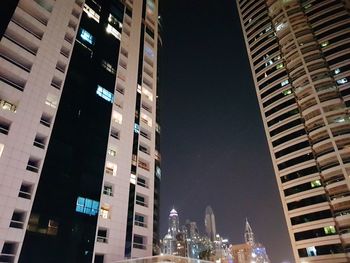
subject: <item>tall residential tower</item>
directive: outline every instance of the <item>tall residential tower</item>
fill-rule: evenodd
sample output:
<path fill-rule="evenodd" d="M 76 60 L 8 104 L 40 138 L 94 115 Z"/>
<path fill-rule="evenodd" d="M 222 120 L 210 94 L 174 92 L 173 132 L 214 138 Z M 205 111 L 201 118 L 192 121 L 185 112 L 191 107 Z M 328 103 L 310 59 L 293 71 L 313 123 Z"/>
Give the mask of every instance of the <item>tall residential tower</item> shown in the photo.
<path fill-rule="evenodd" d="M 111 262 L 125 258 L 150 256 L 158 241 L 158 222 L 160 171 L 157 71 L 157 56 L 160 40 L 158 34 L 158 0 L 16 0 L 9 6 L 3 3 L 7 16 L 2 16 L 0 50 L 0 262 Z"/>
<path fill-rule="evenodd" d="M 285 215 L 296 262 L 350 262 L 350 110 L 350 2 L 345 0 L 237 0 L 238 8 L 259 104 Z"/>

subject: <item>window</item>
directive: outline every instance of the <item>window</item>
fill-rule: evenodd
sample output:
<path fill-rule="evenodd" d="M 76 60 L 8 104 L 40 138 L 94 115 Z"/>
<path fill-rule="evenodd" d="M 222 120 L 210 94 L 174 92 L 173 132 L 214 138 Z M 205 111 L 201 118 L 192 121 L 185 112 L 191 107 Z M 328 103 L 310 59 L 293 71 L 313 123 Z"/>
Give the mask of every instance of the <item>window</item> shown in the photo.
<path fill-rule="evenodd" d="M 334 70 L 334 74 L 336 75 L 340 73 L 340 69 L 339 68 Z"/>
<path fill-rule="evenodd" d="M 110 206 L 107 204 L 103 204 L 100 209 L 100 216 L 105 219 L 108 219 L 109 217 L 110 210 Z"/>
<path fill-rule="evenodd" d="M 10 227 L 14 228 L 23 229 L 26 213 L 23 211 L 21 211 L 15 210 L 13 213 L 10 224 Z"/>
<path fill-rule="evenodd" d="M 153 49 L 152 49 L 146 45 L 145 46 L 145 54 L 151 58 L 155 57 L 154 56 L 154 54 Z"/>
<path fill-rule="evenodd" d="M 324 227 L 324 231 L 326 235 L 329 235 L 336 234 L 336 230 L 334 226 L 326 226 L 328 227 Z"/>
<path fill-rule="evenodd" d="M 116 176 L 117 172 L 117 165 L 110 162 L 106 162 L 106 164 L 105 173 L 109 175 Z"/>
<path fill-rule="evenodd" d="M 104 243 L 108 243 L 108 233 L 107 229 L 103 228 L 98 228 L 97 238 L 97 242 Z"/>
<path fill-rule="evenodd" d="M 1 157 L 3 152 L 4 146 L 5 145 L 0 143 L 0 157 Z"/>
<path fill-rule="evenodd" d="M 76 212 L 77 212 L 93 216 L 97 215 L 99 207 L 99 202 L 87 198 L 79 197 L 77 198 L 76 207 Z"/>
<path fill-rule="evenodd" d="M 150 127 L 152 127 L 152 119 L 150 117 L 143 113 L 141 113 L 141 121 L 146 124 Z"/>
<path fill-rule="evenodd" d="M 146 202 L 145 197 L 138 195 L 136 195 L 136 204 L 146 207 L 147 207 L 147 206 Z"/>
<path fill-rule="evenodd" d="M 322 186 L 322 184 L 320 180 L 315 180 L 311 182 L 311 187 L 314 188 L 321 186 Z"/>
<path fill-rule="evenodd" d="M 14 262 L 15 257 L 17 252 L 18 244 L 14 242 L 11 242 L 5 241 L 1 252 L 0 255 L 0 262 Z"/>
<path fill-rule="evenodd" d="M 348 82 L 347 78 L 344 78 L 337 80 L 337 84 L 342 85 L 340 84 L 344 84 Z"/>
<path fill-rule="evenodd" d="M 22 182 L 19 192 L 18 197 L 24 198 L 27 199 L 31 199 L 31 195 L 33 187 L 32 188 L 32 184 L 26 182 Z"/>
<path fill-rule="evenodd" d="M 40 162 L 41 161 L 32 157 L 30 157 L 28 161 L 26 169 L 29 171 L 37 173 L 39 172 Z"/>
<path fill-rule="evenodd" d="M 143 88 L 142 91 L 143 94 L 151 101 L 153 101 L 153 94 L 149 91 L 147 89 Z"/>
<path fill-rule="evenodd" d="M 310 247 L 306 248 L 307 254 L 309 256 L 317 256 L 317 252 L 315 246 Z"/>
<path fill-rule="evenodd" d="M 112 118 L 115 123 L 122 124 L 122 114 L 118 113 L 117 111 L 113 111 Z"/>
<path fill-rule="evenodd" d="M 290 89 L 283 91 L 283 95 L 286 96 L 291 94 L 292 92 L 292 90 Z"/>
<path fill-rule="evenodd" d="M 109 102 L 113 103 L 114 97 L 114 95 L 110 92 L 99 85 L 97 87 L 96 94 L 104 99 Z"/>
<path fill-rule="evenodd" d="M 321 42 L 321 47 L 325 47 L 328 46 L 329 42 L 330 41 L 326 41 L 322 43 Z"/>
<path fill-rule="evenodd" d="M 109 72 L 112 74 L 116 74 L 116 69 L 108 62 L 104 60 L 102 60 L 101 64 L 103 68 L 104 68 Z"/>
<path fill-rule="evenodd" d="M 112 156 L 116 156 L 117 152 L 114 150 L 110 148 L 108 150 L 108 155 Z"/>
<path fill-rule="evenodd" d="M 9 131 L 11 123 L 11 122 L 7 120 L 0 117 L 0 133 L 7 135 Z"/>
<path fill-rule="evenodd" d="M 277 65 L 276 64 L 276 69 L 280 69 L 284 67 L 284 65 L 285 64 L 281 63 Z"/>
<path fill-rule="evenodd" d="M 104 184 L 103 190 L 103 194 L 110 196 L 113 196 L 113 189 L 112 185 L 106 184 L 105 186 Z"/>
<path fill-rule="evenodd" d="M 94 38 L 89 32 L 84 29 L 81 28 L 80 31 L 80 35 L 81 39 L 88 43 L 92 45 L 94 45 Z"/>
<path fill-rule="evenodd" d="M 135 123 L 134 126 L 134 132 L 139 134 L 140 132 L 140 128 L 139 124 Z"/>
<path fill-rule="evenodd" d="M 112 26 L 109 23 L 106 28 L 106 32 L 113 35 L 113 36 L 119 40 L 121 40 L 121 36 L 120 32 L 116 31 L 118 30 L 116 29 Z"/>
<path fill-rule="evenodd" d="M 50 93 L 47 96 L 45 103 L 47 105 L 55 109 L 57 108 L 58 104 L 58 96 L 54 95 Z"/>
<path fill-rule="evenodd" d="M 145 227 L 147 227 L 145 220 L 145 216 L 139 214 L 135 214 L 135 219 L 134 224 L 138 226 Z"/>
<path fill-rule="evenodd" d="M 134 235 L 133 246 L 135 248 L 142 249 L 146 249 L 146 245 L 144 244 L 146 244 L 145 240 L 146 238 L 142 236 L 138 235 Z"/>
<path fill-rule="evenodd" d="M 3 110 L 7 110 L 15 113 L 16 111 L 16 107 L 17 109 L 16 105 L 13 104 L 9 102 L 4 100 L 0 100 L 0 108 Z"/>
<path fill-rule="evenodd" d="M 84 4 L 83 10 L 88 16 L 88 17 L 93 19 L 97 22 L 99 23 L 100 16 L 90 7 L 86 4 Z"/>

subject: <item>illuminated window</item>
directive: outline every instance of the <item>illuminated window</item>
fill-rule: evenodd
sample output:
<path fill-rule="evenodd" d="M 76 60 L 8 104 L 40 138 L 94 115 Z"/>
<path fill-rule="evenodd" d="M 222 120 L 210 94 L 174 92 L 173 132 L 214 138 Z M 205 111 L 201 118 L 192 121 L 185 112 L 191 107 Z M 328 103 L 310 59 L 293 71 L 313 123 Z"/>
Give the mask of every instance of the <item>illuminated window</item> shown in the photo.
<path fill-rule="evenodd" d="M 284 67 L 283 63 L 279 63 L 281 64 L 276 65 L 276 69 L 280 69 Z"/>
<path fill-rule="evenodd" d="M 118 30 L 116 29 L 112 26 L 109 23 L 106 28 L 106 32 L 111 34 L 119 40 L 121 40 L 121 36 L 120 32 L 116 31 Z"/>
<path fill-rule="evenodd" d="M 81 39 L 87 42 L 92 45 L 94 44 L 94 38 L 89 32 L 84 29 L 81 28 L 80 31 L 80 35 Z"/>
<path fill-rule="evenodd" d="M 281 85 L 282 87 L 288 84 L 289 84 L 289 80 L 284 80 L 286 81 L 281 82 Z"/>
<path fill-rule="evenodd" d="M 96 92 L 97 96 L 98 95 L 107 101 L 113 103 L 114 97 L 112 93 L 102 87 L 98 85 Z"/>
<path fill-rule="evenodd" d="M 99 23 L 100 17 L 95 11 L 86 4 L 84 4 L 83 10 L 88 16 L 88 17 L 93 19 L 97 22 Z"/>
<path fill-rule="evenodd" d="M 313 188 L 321 186 L 322 184 L 320 180 L 315 180 L 311 182 L 311 187 Z"/>
<path fill-rule="evenodd" d="M 3 152 L 4 146 L 5 145 L 0 143 L 0 158 Z"/>
<path fill-rule="evenodd" d="M 116 70 L 111 64 L 104 60 L 102 60 L 101 64 L 103 68 L 104 68 L 109 72 L 113 74 L 117 73 L 116 72 Z"/>
<path fill-rule="evenodd" d="M 152 16 L 154 13 L 155 6 L 154 4 L 154 0 L 147 0 L 147 13 L 151 14 Z"/>
<path fill-rule="evenodd" d="M 141 113 L 141 121 L 151 127 L 152 127 L 152 119 L 150 117 L 143 113 Z"/>
<path fill-rule="evenodd" d="M 140 128 L 139 124 L 136 124 L 135 122 L 134 127 L 134 132 L 136 133 L 140 133 Z"/>
<path fill-rule="evenodd" d="M 108 219 L 109 218 L 110 206 L 107 204 L 103 204 L 100 209 L 100 216 L 105 219 Z"/>
<path fill-rule="evenodd" d="M 334 70 L 334 74 L 339 74 L 340 73 L 340 69 L 339 68 Z"/>
<path fill-rule="evenodd" d="M 328 46 L 329 42 L 330 41 L 326 41 L 322 43 L 321 42 L 321 47 L 325 47 Z"/>
<path fill-rule="evenodd" d="M 112 115 L 112 119 L 115 123 L 122 124 L 122 115 L 116 111 L 113 111 Z"/>
<path fill-rule="evenodd" d="M 119 22 L 117 18 L 116 18 L 111 14 L 109 14 L 108 21 L 111 25 L 115 27 L 122 28 L 122 23 Z"/>
<path fill-rule="evenodd" d="M 324 227 L 324 231 L 326 235 L 329 235 L 336 234 L 336 230 L 334 226 L 326 226 L 328 227 Z"/>
<path fill-rule="evenodd" d="M 16 105 L 13 104 L 9 102 L 4 100 L 0 100 L 0 109 L 6 110 L 14 112 L 16 112 Z"/>
<path fill-rule="evenodd" d="M 307 247 L 306 249 L 308 257 L 309 256 L 317 256 L 317 252 L 315 246 L 311 246 L 313 247 Z"/>
<path fill-rule="evenodd" d="M 276 26 L 276 31 L 279 31 L 285 28 L 287 25 L 286 23 L 281 23 Z"/>
<path fill-rule="evenodd" d="M 76 212 L 82 213 L 93 216 L 97 215 L 99 207 L 99 202 L 87 198 L 79 197 L 77 198 L 76 207 Z"/>
<path fill-rule="evenodd" d="M 50 93 L 47 96 L 45 103 L 47 105 L 53 108 L 57 108 L 58 104 L 58 96 L 54 95 Z"/>
<path fill-rule="evenodd" d="M 288 95 L 292 93 L 291 89 L 289 89 L 284 91 L 283 90 L 283 95 L 287 96 Z"/>
<path fill-rule="evenodd" d="M 149 91 L 147 89 L 143 88 L 142 91 L 143 94 L 151 101 L 153 101 L 153 94 Z"/>
<path fill-rule="evenodd" d="M 337 80 L 337 84 L 342 85 L 340 84 L 344 84 L 348 82 L 347 78 L 344 78 Z"/>
<path fill-rule="evenodd" d="M 117 152 L 114 150 L 109 148 L 108 151 L 108 155 L 112 156 L 116 156 Z"/>
<path fill-rule="evenodd" d="M 145 54 L 152 58 L 154 57 L 154 53 L 152 48 L 151 48 L 146 45 L 145 48 Z"/>
<path fill-rule="evenodd" d="M 105 173 L 109 175 L 116 176 L 117 172 L 117 165 L 110 162 L 106 162 L 106 164 Z"/>

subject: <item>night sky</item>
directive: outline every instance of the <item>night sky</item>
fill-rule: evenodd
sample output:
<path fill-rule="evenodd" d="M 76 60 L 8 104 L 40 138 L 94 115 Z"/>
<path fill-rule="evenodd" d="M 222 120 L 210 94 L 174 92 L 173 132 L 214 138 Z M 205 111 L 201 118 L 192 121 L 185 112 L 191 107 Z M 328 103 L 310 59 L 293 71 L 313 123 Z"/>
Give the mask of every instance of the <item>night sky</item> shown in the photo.
<path fill-rule="evenodd" d="M 231 243 L 241 243 L 245 240 L 243 235 L 245 218 L 248 217 L 257 239 L 264 244 L 273 263 L 288 261 L 293 262 L 293 258 L 274 174 L 262 123 L 241 30 L 235 2 L 231 0 L 160 0 L 160 12 L 163 22 L 163 48 L 161 52 L 160 67 L 162 146 L 161 225 L 161 237 L 167 232 L 168 214 L 173 205 L 179 213 L 181 225 L 187 219 L 195 220 L 203 234 L 205 206 L 211 205 L 216 216 L 217 230 L 222 236 L 229 238 Z"/>

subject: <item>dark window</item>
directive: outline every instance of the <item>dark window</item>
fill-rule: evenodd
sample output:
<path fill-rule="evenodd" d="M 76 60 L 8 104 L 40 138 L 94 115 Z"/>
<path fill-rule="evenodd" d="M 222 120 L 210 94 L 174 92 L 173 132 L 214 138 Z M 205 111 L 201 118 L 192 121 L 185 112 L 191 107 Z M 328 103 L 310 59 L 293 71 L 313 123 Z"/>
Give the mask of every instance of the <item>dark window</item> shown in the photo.
<path fill-rule="evenodd" d="M 262 53 L 260 57 L 256 60 L 254 61 L 253 65 L 255 66 L 265 59 L 264 57 L 268 56 L 266 55 L 270 56 L 277 52 L 278 50 L 279 52 L 279 47 L 276 47 L 272 49 L 266 53 Z"/>
<path fill-rule="evenodd" d="M 270 132 L 270 136 L 272 137 L 280 133 L 293 127 L 295 127 L 301 124 L 302 124 L 302 119 L 299 118 L 299 119 L 294 120 L 283 125 L 275 129 Z"/>
<path fill-rule="evenodd" d="M 327 27 L 332 25 L 338 22 L 343 21 L 348 18 L 348 15 L 342 15 L 344 16 L 339 16 L 335 18 L 324 22 L 313 28 L 315 32 L 322 29 L 327 28 Z M 343 8 L 339 8 L 341 9 L 337 9 L 335 13 L 340 12 L 338 11 L 343 10 Z"/>
<path fill-rule="evenodd" d="M 302 155 L 284 162 L 279 164 L 278 166 L 279 170 L 282 170 L 297 164 L 300 163 L 313 159 L 314 159 L 314 157 L 311 153 L 307 153 L 309 154 Z"/>
<path fill-rule="evenodd" d="M 307 214 L 299 215 L 301 216 L 292 217 L 291 220 L 292 225 L 295 225 L 309 222 L 323 219 L 332 217 L 332 214 L 330 210 L 325 210 L 321 211 Z"/>
<path fill-rule="evenodd" d="M 336 32 L 346 29 L 348 29 L 350 27 L 350 23 L 345 23 L 347 24 L 343 24 L 334 28 L 328 30 L 318 35 L 316 35 L 317 40 L 318 39 L 321 39 Z"/>
<path fill-rule="evenodd" d="M 285 70 L 283 71 L 282 72 L 267 80 L 260 85 L 259 86 L 259 90 L 263 89 L 263 88 L 277 80 L 283 77 L 286 77 L 287 75 L 286 71 Z"/>
<path fill-rule="evenodd" d="M 302 192 L 312 189 L 317 188 L 322 186 L 322 184 L 320 180 L 316 180 L 309 182 L 305 183 L 295 186 L 289 188 L 285 190 L 284 191 L 285 196 L 287 196 Z"/>
<path fill-rule="evenodd" d="M 282 114 L 271 120 L 267 123 L 269 127 L 270 127 L 275 124 L 288 118 L 299 113 L 299 110 L 298 109 L 294 109 L 292 110 Z"/>
<path fill-rule="evenodd" d="M 303 129 L 296 131 L 289 134 L 276 140 L 272 142 L 272 145 L 275 147 L 290 140 L 297 138 L 306 134 L 305 130 Z"/>
<path fill-rule="evenodd" d="M 283 183 L 299 178 L 306 176 L 311 174 L 318 173 L 318 170 L 316 166 L 312 166 L 312 167 L 305 168 L 295 172 L 293 172 L 281 177 L 281 182 Z"/>
<path fill-rule="evenodd" d="M 295 201 L 287 204 L 288 209 L 289 211 L 303 207 L 309 206 L 311 205 L 320 203 L 328 201 L 326 195 L 318 195 L 316 196 L 315 196 L 299 200 L 300 201 Z"/>
<path fill-rule="evenodd" d="M 299 150 L 307 147 L 311 145 L 310 144 L 308 141 L 304 141 L 286 148 L 275 153 L 275 157 L 278 158 L 280 157 L 288 154 Z"/>
<path fill-rule="evenodd" d="M 265 115 L 267 117 L 287 107 L 296 103 L 295 99 L 294 98 L 294 97 L 274 107 L 266 112 Z"/>
<path fill-rule="evenodd" d="M 295 240 L 297 241 L 309 239 L 320 237 L 337 234 L 337 232 L 336 231 L 332 231 L 328 232 L 323 228 L 317 228 L 319 229 L 315 229 L 299 232 L 294 234 Z"/>
<path fill-rule="evenodd" d="M 263 51 L 268 49 L 270 47 L 274 45 L 277 45 L 277 41 L 274 37 L 274 39 L 269 39 L 271 40 L 259 49 L 255 51 L 254 52 L 252 55 L 253 60 L 256 56 L 257 56 L 261 54 L 262 51 L 263 53 Z"/>

